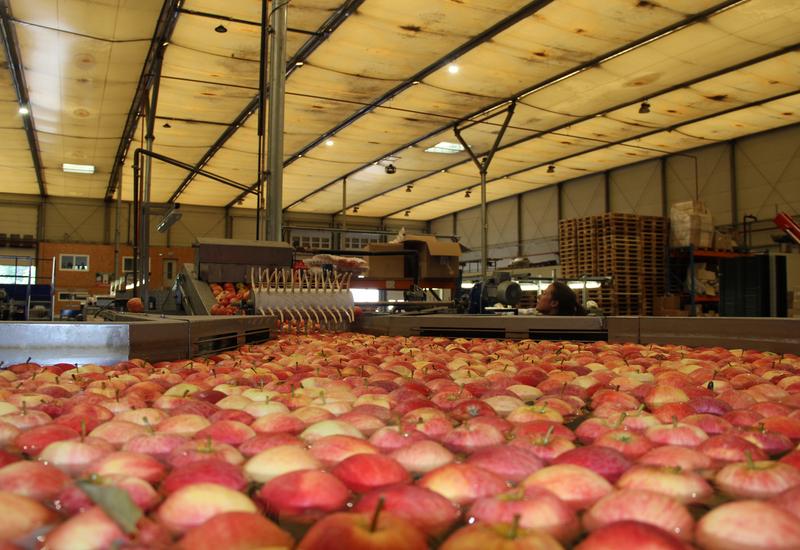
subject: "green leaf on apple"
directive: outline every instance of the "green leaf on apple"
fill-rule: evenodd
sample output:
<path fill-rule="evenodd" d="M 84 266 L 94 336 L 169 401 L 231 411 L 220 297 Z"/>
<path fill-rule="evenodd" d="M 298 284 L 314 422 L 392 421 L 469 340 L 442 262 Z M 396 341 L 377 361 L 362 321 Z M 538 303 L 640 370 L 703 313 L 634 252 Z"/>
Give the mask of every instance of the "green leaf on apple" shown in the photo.
<path fill-rule="evenodd" d="M 116 487 L 100 485 L 88 480 L 80 480 L 76 482 L 79 488 L 116 523 L 126 534 L 134 534 L 138 531 L 136 525 L 143 516 L 143 512 L 131 499 L 127 492 Z"/>

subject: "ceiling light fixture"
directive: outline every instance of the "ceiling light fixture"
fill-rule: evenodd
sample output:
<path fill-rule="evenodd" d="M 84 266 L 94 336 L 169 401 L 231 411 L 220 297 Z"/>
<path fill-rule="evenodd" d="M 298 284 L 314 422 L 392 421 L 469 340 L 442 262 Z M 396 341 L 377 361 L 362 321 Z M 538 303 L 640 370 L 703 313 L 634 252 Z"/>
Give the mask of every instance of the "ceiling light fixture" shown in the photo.
<path fill-rule="evenodd" d="M 448 67 L 447 69 L 450 74 L 456 74 L 460 71 L 460 67 L 458 65 L 451 63 Z"/>
<path fill-rule="evenodd" d="M 170 129 L 168 128 L 172 128 L 171 124 L 168 122 L 163 125 L 163 128 Z"/>
<path fill-rule="evenodd" d="M 406 210 L 404 214 L 406 216 L 404 217 L 409 217 L 411 213 L 411 211 L 410 210 Z"/>
<path fill-rule="evenodd" d="M 334 140 L 330 139 L 329 139 L 325 141 L 325 145 L 329 147 L 331 147 L 335 144 Z"/>
<path fill-rule="evenodd" d="M 27 115 L 30 113 L 29 109 L 25 106 L 20 106 L 18 112 L 22 115 Z"/>
<path fill-rule="evenodd" d="M 223 34 L 228 32 L 228 30 L 222 23 L 213 29 L 218 33 Z"/>
<path fill-rule="evenodd" d="M 413 188 L 413 184 L 410 184 L 406 186 L 406 192 L 412 192 Z"/>
<path fill-rule="evenodd" d="M 650 113 L 650 104 L 646 101 L 645 101 L 641 103 L 639 110 L 639 114 L 646 114 Z"/>
<path fill-rule="evenodd" d="M 471 190 L 467 189 L 464 196 L 466 198 L 470 198 L 471 196 Z"/>
<path fill-rule="evenodd" d="M 555 172 L 555 165 L 551 165 L 553 164 L 549 165 L 547 169 L 547 173 L 551 174 Z"/>
<path fill-rule="evenodd" d="M 62 166 L 63 172 L 67 173 L 84 174 L 95 174 L 95 165 L 84 165 L 78 164 L 64 163 Z"/>
<path fill-rule="evenodd" d="M 304 63 L 303 61 L 297 61 L 294 66 L 301 67 L 305 64 Z"/>
<path fill-rule="evenodd" d="M 357 205 L 353 206 L 352 210 L 354 214 L 358 212 L 360 207 L 358 206 L 360 205 Z"/>
<path fill-rule="evenodd" d="M 451 142 L 443 141 L 424 150 L 428 153 L 450 154 L 454 154 L 462 152 L 466 149 L 460 144 Z"/>

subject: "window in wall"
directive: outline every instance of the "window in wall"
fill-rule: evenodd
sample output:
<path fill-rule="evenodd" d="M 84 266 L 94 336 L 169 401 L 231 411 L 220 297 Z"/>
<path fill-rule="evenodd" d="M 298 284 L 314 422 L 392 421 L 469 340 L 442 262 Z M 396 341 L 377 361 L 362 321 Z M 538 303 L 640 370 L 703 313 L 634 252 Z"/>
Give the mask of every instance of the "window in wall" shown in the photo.
<path fill-rule="evenodd" d="M 331 248 L 331 239 L 329 236 L 311 235 L 292 235 L 292 244 L 295 248 L 316 249 L 327 249 Z"/>
<path fill-rule="evenodd" d="M 31 285 L 36 283 L 36 266 L 24 266 L 0 265 L 0 284 L 27 284 L 29 280 L 29 273 Z"/>
<path fill-rule="evenodd" d="M 89 267 L 89 255 L 64 254 L 59 255 L 59 269 L 69 271 L 88 271 Z"/>
<path fill-rule="evenodd" d="M 343 248 L 350 250 L 361 250 L 365 248 L 368 244 L 380 242 L 378 236 L 365 236 L 345 236 L 344 239 Z"/>
<path fill-rule="evenodd" d="M 85 299 L 89 296 L 87 292 L 58 292 L 58 301 L 80 301 Z"/>
<path fill-rule="evenodd" d="M 134 269 L 134 260 L 132 256 L 122 256 L 122 273 L 133 273 Z M 152 258 L 148 260 L 148 265 L 151 270 L 152 267 Z"/>

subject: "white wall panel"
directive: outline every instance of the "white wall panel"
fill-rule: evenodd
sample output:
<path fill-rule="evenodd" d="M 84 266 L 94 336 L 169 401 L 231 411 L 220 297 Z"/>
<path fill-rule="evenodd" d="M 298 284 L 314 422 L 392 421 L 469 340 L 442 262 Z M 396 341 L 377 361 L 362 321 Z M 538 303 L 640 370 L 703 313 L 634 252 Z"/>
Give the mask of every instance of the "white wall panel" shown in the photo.
<path fill-rule="evenodd" d="M 225 222 L 224 209 L 202 208 L 181 206 L 182 217 L 170 230 L 169 238 L 171 246 L 191 246 L 196 238 L 225 238 Z"/>
<path fill-rule="evenodd" d="M 453 215 L 449 215 L 430 221 L 430 230 L 432 234 L 437 235 L 453 235 Z"/>
<path fill-rule="evenodd" d="M 566 182 L 562 185 L 562 218 L 567 219 L 585 217 L 605 213 L 605 174 L 599 173 Z"/>
<path fill-rule="evenodd" d="M 232 238 L 237 239 L 254 239 L 256 230 L 256 220 L 255 216 L 236 216 L 232 218 Z"/>
<path fill-rule="evenodd" d="M 45 226 L 44 237 L 45 241 L 64 242 L 76 242 L 99 243 L 104 242 L 105 212 L 105 204 L 102 200 L 92 201 L 71 201 L 67 199 L 48 199 L 45 204 Z"/>
<path fill-rule="evenodd" d="M 522 237 L 522 251 L 524 256 L 530 256 L 533 261 L 543 261 L 555 256 L 558 249 L 558 193 L 557 186 L 551 186 L 525 193 L 522 197 L 521 211 Z"/>
<path fill-rule="evenodd" d="M 28 235 L 36 236 L 38 215 L 37 206 L 33 205 L 0 205 L 0 233 L 4 233 L 8 235 L 17 234 L 21 236 Z"/>
<path fill-rule="evenodd" d="M 462 260 L 472 260 L 481 258 L 481 249 L 480 208 L 471 208 L 471 209 L 459 212 L 457 218 L 457 233 L 460 237 L 460 242 L 467 247 L 471 249 L 471 252 L 467 252 L 462 255 Z"/>
<path fill-rule="evenodd" d="M 794 215 L 800 214 L 800 125 L 738 140 L 735 154 L 738 192 L 738 214 L 737 218 L 740 222 L 745 214 L 755 215 L 760 219 L 772 219 L 778 211 L 785 211 Z"/>
<path fill-rule="evenodd" d="M 633 213 L 641 215 L 662 215 L 661 188 L 661 169 L 659 160 L 653 160 L 614 170 L 610 174 L 609 198 L 610 206 L 609 211 L 623 213 Z"/>
<path fill-rule="evenodd" d="M 731 224 L 731 207 L 730 184 L 731 180 L 730 159 L 730 144 L 722 143 L 688 152 L 684 155 L 666 158 L 667 200 L 669 205 L 678 202 L 693 200 L 697 194 L 711 212 L 715 225 Z M 697 175 L 695 175 L 695 157 L 697 161 Z"/>
<path fill-rule="evenodd" d="M 489 258 L 504 258 L 516 255 L 517 251 L 518 229 L 518 208 L 517 197 L 514 196 L 487 204 L 488 235 L 489 253 Z"/>

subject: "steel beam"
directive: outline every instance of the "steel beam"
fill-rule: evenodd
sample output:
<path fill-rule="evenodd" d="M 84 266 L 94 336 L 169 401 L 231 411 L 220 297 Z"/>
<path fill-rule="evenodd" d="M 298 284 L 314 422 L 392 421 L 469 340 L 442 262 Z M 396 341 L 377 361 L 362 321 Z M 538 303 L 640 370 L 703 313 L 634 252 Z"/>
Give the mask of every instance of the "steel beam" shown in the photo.
<path fill-rule="evenodd" d="M 158 77 L 154 71 L 161 50 L 171 38 L 184 0 L 165 0 L 151 42 L 150 48 L 143 67 L 122 135 L 110 176 L 105 196 L 106 201 L 112 200 L 117 184 L 120 180 L 119 176 L 129 148 L 134 136 L 139 116 L 146 101 L 148 92 Z"/>
<path fill-rule="evenodd" d="M 465 121 L 493 110 L 507 102 L 521 98 L 569 77 L 580 73 L 631 50 L 659 39 L 730 8 L 747 0 L 727 0 L 708 9 L 691 16 L 639 39 L 596 57 L 576 67 L 568 69 L 559 74 L 538 83 L 508 97 L 497 101 L 478 110 L 456 121 L 450 123 L 411 141 L 347 173 L 344 177 L 349 177 L 381 160 L 387 156 L 393 155 L 428 139 L 440 133 L 451 129 Z M 340 176 L 289 205 L 287 210 L 311 196 L 324 190 L 335 184 L 343 178 Z M 412 180 L 351 205 L 361 204 L 386 193 L 422 179 L 440 171 L 438 168 L 430 174 Z M 593 118 L 594 114 L 590 116 L 575 120 L 559 128 L 565 127 L 585 119 Z M 456 162 L 444 169 L 449 169 L 465 162 Z M 702 80 L 708 77 L 704 77 L 697 80 Z"/>
<path fill-rule="evenodd" d="M 286 75 L 287 79 L 298 67 L 298 63 L 304 62 L 317 48 L 325 42 L 328 38 L 365 0 L 349 0 L 334 12 L 332 16 L 325 21 L 317 32 L 299 49 L 286 65 Z M 195 165 L 195 171 L 190 173 L 181 183 L 170 197 L 169 202 L 174 202 L 185 190 L 197 174 L 197 170 L 204 168 L 214 156 L 258 108 L 259 98 L 257 94 L 245 107 Z M 226 207 L 232 207 L 245 196 L 240 194 L 235 200 L 230 202 Z M 251 187 L 256 189 L 258 182 Z"/>
<path fill-rule="evenodd" d="M 554 159 L 518 170 L 493 179 L 493 181 L 515 176 L 528 171 L 555 163 L 564 161 L 608 147 L 624 145 L 630 141 L 645 138 L 658 133 L 674 131 L 683 126 L 700 122 L 741 110 L 779 100 L 799 93 L 795 90 L 715 113 L 705 115 L 667 127 L 657 129 L 613 142 L 604 142 L 602 145 L 579 152 Z M 476 184 L 472 184 L 443 194 L 397 210 L 383 216 L 384 218 L 388 218 L 401 212 L 415 208 L 428 203 L 436 201 L 449 196 L 462 193 Z M 639 146 L 629 146 L 635 148 L 658 152 L 666 156 L 688 156 L 680 152 L 661 151 L 651 148 Z M 583 139 L 600 141 L 584 137 Z"/>
<path fill-rule="evenodd" d="M 0 0 L 0 30 L 7 59 L 8 65 L 20 108 L 26 108 L 28 112 L 22 115 L 23 123 L 41 198 L 47 196 L 43 167 L 39 150 L 31 104 L 26 83 L 18 44 L 12 22 L 8 0 Z"/>

